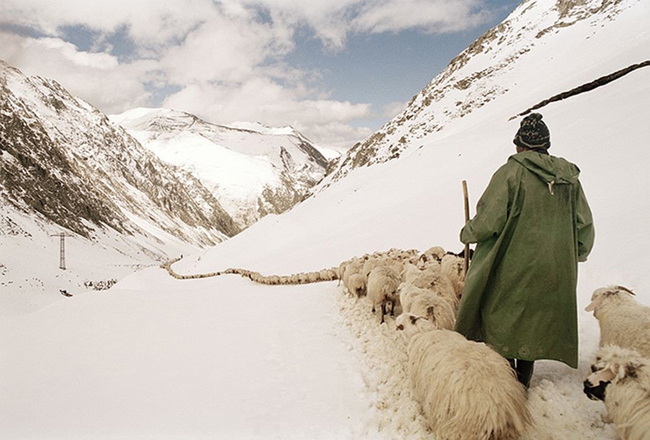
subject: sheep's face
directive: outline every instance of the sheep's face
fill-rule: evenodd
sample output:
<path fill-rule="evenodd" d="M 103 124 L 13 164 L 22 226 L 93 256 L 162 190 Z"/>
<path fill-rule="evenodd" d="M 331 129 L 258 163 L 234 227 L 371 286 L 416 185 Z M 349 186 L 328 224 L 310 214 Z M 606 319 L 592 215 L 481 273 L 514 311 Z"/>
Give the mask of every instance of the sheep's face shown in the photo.
<path fill-rule="evenodd" d="M 588 376 L 584 382 L 584 392 L 591 400 L 604 400 L 607 386 L 612 383 L 619 383 L 629 379 L 635 379 L 639 369 L 643 366 L 643 362 L 640 356 L 636 351 L 614 346 L 606 346 L 599 350 L 591 367 L 592 373 Z"/>
<path fill-rule="evenodd" d="M 592 373 L 585 379 L 583 390 L 586 395 L 592 400 L 599 400 L 604 401 L 606 388 L 611 382 L 615 374 L 610 369 L 598 370 L 594 371 L 595 368 L 592 364 Z"/>
<path fill-rule="evenodd" d="M 366 295 L 366 291 L 365 286 L 361 285 L 357 285 L 352 288 L 353 294 L 355 296 L 358 298 L 362 298 L 361 297 Z"/>
<path fill-rule="evenodd" d="M 634 292 L 627 288 L 622 286 L 610 286 L 601 288 L 595 290 L 592 295 L 590 304 L 585 308 L 585 311 L 589 312 L 593 311 L 595 315 L 604 302 L 609 298 L 615 297 L 624 298 L 628 298 L 632 295 L 634 295 Z"/>
<path fill-rule="evenodd" d="M 404 313 L 396 318 L 396 330 L 402 332 L 402 337 L 408 342 L 414 335 L 423 331 L 434 330 L 435 328 L 433 324 L 426 317 L 418 316 L 408 313 Z"/>

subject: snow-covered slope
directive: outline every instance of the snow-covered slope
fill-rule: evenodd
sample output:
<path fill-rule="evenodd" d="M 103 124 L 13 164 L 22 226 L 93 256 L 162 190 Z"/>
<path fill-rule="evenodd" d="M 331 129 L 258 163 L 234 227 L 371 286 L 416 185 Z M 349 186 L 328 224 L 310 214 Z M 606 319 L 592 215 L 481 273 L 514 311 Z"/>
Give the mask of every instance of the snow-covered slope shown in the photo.
<path fill-rule="evenodd" d="M 47 235 L 62 232 L 83 239 L 87 246 L 89 255 L 99 256 L 98 250 L 111 247 L 104 257 L 109 260 L 154 261 L 176 254 L 175 245 L 165 250 L 165 243 L 177 242 L 187 249 L 211 245 L 237 233 L 239 229 L 207 188 L 191 175 L 164 163 L 144 148 L 121 128 L 111 123 L 106 116 L 82 100 L 72 96 L 54 81 L 39 77 L 26 77 L 18 70 L 0 60 L 0 223 L 14 226 L 3 230 L 1 243 L 5 276 L 20 281 L 12 287 L 29 285 L 20 274 L 30 267 L 31 277 L 37 280 L 35 288 L 38 292 L 51 291 L 59 284 L 41 263 L 42 246 L 50 240 Z M 103 276 L 124 276 L 124 271 L 108 271 Z M 123 243 L 116 248 L 111 248 L 114 240 Z M 23 268 L 22 260 L 32 262 Z M 59 278 L 67 278 L 63 273 L 58 273 Z M 119 257 L 125 252 L 128 258 Z"/>
<path fill-rule="evenodd" d="M 111 116 L 112 120 L 125 128 L 145 146 L 166 162 L 179 166 L 196 176 L 208 187 L 243 229 L 269 213 L 280 214 L 300 201 L 315 184 L 319 182 L 325 173 L 327 161 L 319 151 L 303 136 L 290 127 L 271 128 L 256 124 L 240 125 L 236 128 L 208 123 L 193 115 L 174 110 L 141 108 L 128 111 L 122 114 Z"/>
<path fill-rule="evenodd" d="M 367 303 L 342 296 L 336 282 L 304 286 L 262 286 L 230 276 L 187 281 L 170 280 L 161 269 L 151 269 L 124 279 L 109 292 L 74 296 L 35 313 L 0 321 L 0 378 L 7 393 L 0 406 L 0 436 L 11 438 L 286 438 L 423 439 L 428 435 L 405 374 L 404 346 L 399 344 L 390 319 L 381 327 Z M 515 11 L 491 42 L 518 40 L 532 45 L 489 83 L 471 82 L 466 94 L 480 87 L 505 89 L 483 105 L 410 142 L 397 159 L 347 170 L 347 177 L 326 182 L 322 189 L 287 213 L 267 216 L 242 233 L 197 256 L 187 257 L 173 267 L 181 273 L 212 272 L 224 267 L 242 267 L 268 274 L 284 274 L 330 267 L 352 256 L 393 247 L 426 249 L 433 244 L 460 251 L 458 232 L 463 223 L 461 180 L 468 180 L 472 209 L 493 172 L 515 151 L 511 142 L 520 120 L 510 118 L 543 100 L 634 63 L 650 59 L 650 4 L 644 0 L 559 2 L 529 0 Z M 597 237 L 593 254 L 579 269 L 580 368 L 576 371 L 555 362 L 537 363 L 528 400 L 537 426 L 524 439 L 616 439 L 614 427 L 603 422 L 604 405 L 587 400 L 581 387 L 598 340 L 598 327 L 592 315 L 582 311 L 595 287 L 616 283 L 635 289 L 638 301 L 650 306 L 650 292 L 647 219 L 650 214 L 647 125 L 650 96 L 650 68 L 643 68 L 600 88 L 540 108 L 551 131 L 551 153 L 571 160 L 582 168 L 581 179 L 596 221 Z M 439 112 L 433 101 L 427 113 L 417 112 L 405 121 L 393 121 L 395 139 L 427 127 L 431 115 L 444 115 L 445 100 Z M 529 28 L 552 29 L 544 34 L 526 32 Z M 476 69 L 487 65 L 478 54 Z M 554 26 L 567 20 L 572 26 Z"/>
<path fill-rule="evenodd" d="M 445 127 L 495 100 L 512 103 L 509 116 L 514 116 L 547 98 L 649 58 L 642 50 L 646 33 L 641 20 L 635 17 L 618 19 L 620 15 L 630 17 L 629 9 L 644 9 L 643 0 L 526 0 L 502 23 L 489 31 L 451 61 L 448 67 L 415 96 L 405 110 L 378 131 L 353 147 L 347 154 L 341 157 L 326 181 L 337 180 L 355 168 L 388 161 L 431 142 L 448 131 Z M 609 34 L 609 28 L 621 27 L 617 34 Z M 624 23 L 629 20 L 634 21 L 629 28 Z"/>
<path fill-rule="evenodd" d="M 207 271 L 225 265 L 236 265 L 266 272 L 311 270 L 334 265 L 351 256 L 392 247 L 423 249 L 436 243 L 452 250 L 460 250 L 458 232 L 463 223 L 461 180 L 468 180 L 472 206 L 476 202 L 492 174 L 514 151 L 512 140 L 521 120 L 510 118 L 548 97 L 629 65 L 650 58 L 650 34 L 646 25 L 650 10 L 648 2 L 633 0 L 607 3 L 617 11 L 595 12 L 569 26 L 552 26 L 550 16 L 562 23 L 570 18 L 560 13 L 549 0 L 523 2 L 493 37 L 492 43 L 518 41 L 510 50 L 519 55 L 521 46 L 529 47 L 524 55 L 512 60 L 505 71 L 468 85 L 464 92 L 469 95 L 486 87 L 503 89 L 502 93 L 461 117 L 450 119 L 444 127 L 409 142 L 399 158 L 367 167 L 352 168 L 343 180 L 325 182 L 316 194 L 283 216 L 266 218 L 243 234 L 208 251 L 191 270 Z M 551 153 L 572 160 L 582 168 L 582 182 L 595 215 L 598 238 L 591 262 L 584 265 L 583 273 L 609 274 L 610 259 L 619 254 L 628 264 L 618 266 L 619 276 L 602 282 L 625 282 L 648 287 L 642 268 L 649 258 L 643 250 L 650 239 L 643 226 L 649 198 L 635 196 L 650 184 L 645 168 L 648 164 L 645 122 L 647 118 L 650 68 L 642 68 L 604 87 L 540 108 L 550 129 L 552 141 Z M 404 121 L 399 117 L 388 125 L 397 139 L 428 126 L 433 115 L 441 114 L 459 98 L 441 100 L 441 112 L 435 103 Z M 465 61 L 464 72 L 472 65 L 481 72 L 489 54 L 498 52 L 507 59 L 508 46 L 498 46 Z M 531 28 L 552 29 L 538 38 L 539 31 L 531 32 L 532 42 L 523 38 Z"/>

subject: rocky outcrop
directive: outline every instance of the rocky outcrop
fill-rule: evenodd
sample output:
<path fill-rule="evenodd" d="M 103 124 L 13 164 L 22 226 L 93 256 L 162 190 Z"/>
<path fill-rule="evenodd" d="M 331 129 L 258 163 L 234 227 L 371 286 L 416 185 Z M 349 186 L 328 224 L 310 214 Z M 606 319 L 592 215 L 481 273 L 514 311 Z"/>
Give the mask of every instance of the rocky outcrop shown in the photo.
<path fill-rule="evenodd" d="M 145 149 L 132 137 L 92 106 L 72 96 L 56 82 L 39 77 L 27 78 L 18 70 L 0 61 L 0 196 L 3 201 L 27 213 L 33 213 L 90 239 L 95 228 L 110 228 L 124 234 L 147 234 L 138 224 L 147 223 L 192 244 L 203 246 L 213 244 L 237 233 L 240 229 L 215 198 L 196 178 L 164 163 Z"/>

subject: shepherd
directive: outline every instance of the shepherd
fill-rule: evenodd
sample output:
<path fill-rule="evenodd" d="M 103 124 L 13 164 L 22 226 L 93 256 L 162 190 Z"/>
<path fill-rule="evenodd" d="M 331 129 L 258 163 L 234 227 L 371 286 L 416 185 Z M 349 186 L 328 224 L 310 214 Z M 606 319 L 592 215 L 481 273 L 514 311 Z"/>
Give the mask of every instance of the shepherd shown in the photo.
<path fill-rule="evenodd" d="M 591 211 L 579 180 L 580 168 L 565 159 L 549 155 L 550 133 L 540 114 L 532 113 L 523 119 L 514 139 L 516 151 L 495 173 L 477 204 L 476 215 L 461 229 L 460 238 L 463 243 L 477 243 L 467 275 L 455 329 L 469 339 L 487 343 L 509 361 L 521 383 L 528 389 L 533 372 L 535 360 L 548 359 L 560 361 L 576 369 L 578 365 L 577 284 L 578 262 L 585 262 L 594 244 L 595 233 Z"/>

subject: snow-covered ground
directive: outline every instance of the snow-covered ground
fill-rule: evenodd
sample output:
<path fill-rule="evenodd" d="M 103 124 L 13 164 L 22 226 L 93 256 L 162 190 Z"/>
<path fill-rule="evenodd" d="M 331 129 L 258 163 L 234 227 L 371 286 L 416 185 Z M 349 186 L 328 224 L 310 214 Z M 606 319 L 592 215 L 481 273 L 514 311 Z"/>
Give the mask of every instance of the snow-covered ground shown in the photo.
<path fill-rule="evenodd" d="M 235 276 L 182 281 L 170 279 L 162 269 L 152 268 L 125 278 L 109 291 L 79 293 L 34 312 L 3 317 L 0 323 L 1 370 L 0 438 L 34 438 L 423 438 L 427 433 L 405 374 L 405 349 L 390 320 L 381 327 L 365 301 L 356 301 L 343 295 L 336 282 L 298 286 L 262 286 Z M 461 250 L 456 237 L 463 218 L 459 177 L 468 177 L 473 205 L 495 167 L 511 153 L 510 139 L 517 123 L 504 123 L 500 114 L 496 121 L 475 120 L 475 125 L 398 161 L 356 171 L 347 178 L 281 216 L 269 216 L 240 235 L 200 255 L 188 256 L 174 266 L 177 271 L 191 273 L 210 272 L 229 267 L 242 267 L 268 274 L 286 274 L 334 266 L 352 256 L 392 247 L 425 249 L 437 243 L 451 250 Z M 639 301 L 650 305 L 650 284 L 647 278 L 649 236 L 644 227 L 650 209 L 644 191 L 648 186 L 643 103 L 650 99 L 650 70 L 635 73 L 606 88 L 544 109 L 552 133 L 554 153 L 575 161 L 583 168 L 583 183 L 594 213 L 598 236 L 592 257 L 581 266 L 578 300 L 580 308 L 580 368 L 576 371 L 555 362 L 538 362 L 529 399 L 537 424 L 530 439 L 615 439 L 614 428 L 603 423 L 604 405 L 587 400 L 581 388 L 599 337 L 596 319 L 583 310 L 594 288 L 616 283 L 636 289 Z M 471 145 L 486 145 L 473 155 Z"/>
<path fill-rule="evenodd" d="M 16 308 L 0 317 L 0 439 L 163 439 L 167 438 L 256 439 L 430 439 L 405 373 L 405 348 L 390 319 L 381 326 L 366 300 L 355 300 L 343 294 L 336 282 L 297 286 L 262 286 L 232 275 L 196 280 L 174 280 L 159 268 L 150 268 L 124 278 L 108 292 L 74 291 L 71 299 L 53 292 L 47 307 Z M 587 60 L 590 49 L 618 44 L 584 27 L 571 30 L 586 52 L 562 51 L 565 40 L 546 39 L 540 56 L 528 60 L 511 73 L 510 92 L 429 137 L 398 160 L 355 171 L 281 216 L 268 216 L 239 235 L 203 253 L 188 255 L 173 266 L 179 273 L 204 273 L 234 267 L 281 275 L 332 267 L 351 257 L 392 248 L 424 250 L 435 244 L 459 252 L 458 232 L 463 222 L 461 180 L 468 180 L 472 210 L 493 172 L 515 151 L 511 142 L 519 122 L 508 118 L 538 101 L 538 94 L 550 95 L 581 84 L 557 66 L 591 66 L 597 76 L 649 58 L 648 31 L 633 38 L 625 33 L 636 17 L 647 17 L 647 8 L 623 16 L 616 35 L 639 46 L 603 51 L 610 55 Z M 603 422 L 604 404 L 588 400 L 581 389 L 599 339 L 597 320 L 584 310 L 594 289 L 614 283 L 635 289 L 638 301 L 650 306 L 648 217 L 650 213 L 647 122 L 650 97 L 650 68 L 644 68 L 606 86 L 541 109 L 552 135 L 551 153 L 575 162 L 582 170 L 581 180 L 594 214 L 597 236 L 594 252 L 580 267 L 578 294 L 580 337 L 580 365 L 577 371 L 553 361 L 538 361 L 528 400 L 536 422 L 526 439 L 616 439 L 614 427 Z M 537 92 L 540 78 L 544 78 L 545 89 Z M 581 71 L 580 81 L 590 74 Z"/>

